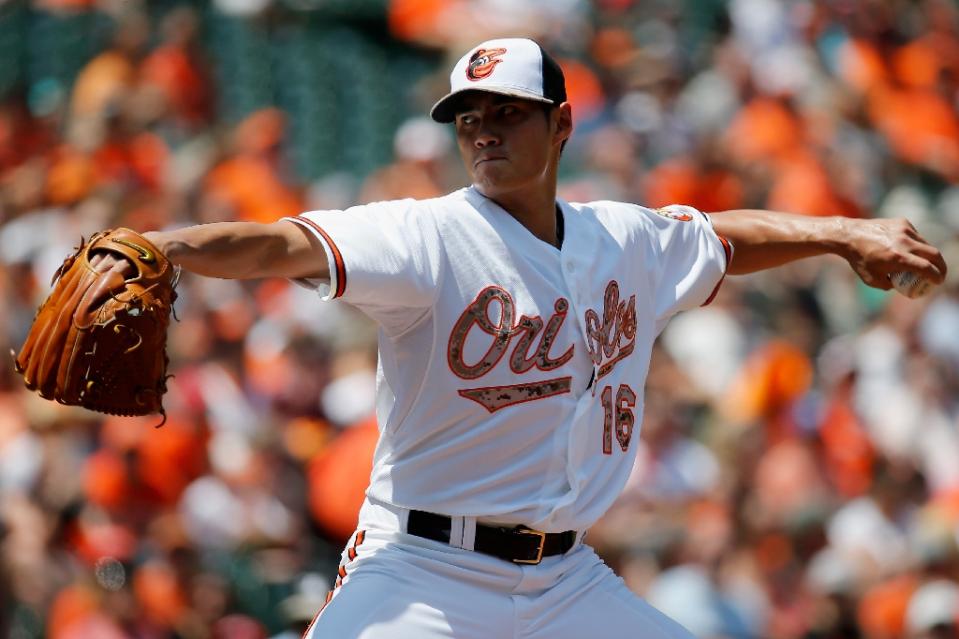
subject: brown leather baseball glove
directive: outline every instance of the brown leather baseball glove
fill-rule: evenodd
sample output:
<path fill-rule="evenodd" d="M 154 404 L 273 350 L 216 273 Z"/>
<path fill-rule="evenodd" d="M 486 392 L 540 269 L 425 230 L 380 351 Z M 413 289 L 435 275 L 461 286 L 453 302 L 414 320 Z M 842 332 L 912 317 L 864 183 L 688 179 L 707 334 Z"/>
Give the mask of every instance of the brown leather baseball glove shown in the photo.
<path fill-rule="evenodd" d="M 177 269 L 143 236 L 128 228 L 98 232 L 66 259 L 54 275 L 52 282 L 53 290 L 39 309 L 20 353 L 15 356 L 15 366 L 29 389 L 37 391 L 42 397 L 108 414 L 128 416 L 161 413 L 165 417 L 161 401 L 166 388 L 168 358 L 165 351 L 166 335 L 174 300 Z M 94 267 L 93 262 L 102 262 L 101 254 L 113 256 L 113 263 L 128 262 L 121 268 Z"/>

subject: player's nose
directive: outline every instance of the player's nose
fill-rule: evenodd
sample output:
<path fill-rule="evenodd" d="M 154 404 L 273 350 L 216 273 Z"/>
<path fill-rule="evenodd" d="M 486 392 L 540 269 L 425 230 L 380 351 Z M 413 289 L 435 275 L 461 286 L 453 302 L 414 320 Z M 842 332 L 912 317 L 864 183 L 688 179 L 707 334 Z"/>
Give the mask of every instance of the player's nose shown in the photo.
<path fill-rule="evenodd" d="M 500 136 L 487 127 L 483 127 L 478 133 L 474 140 L 476 148 L 481 149 L 500 144 L 501 140 Z"/>

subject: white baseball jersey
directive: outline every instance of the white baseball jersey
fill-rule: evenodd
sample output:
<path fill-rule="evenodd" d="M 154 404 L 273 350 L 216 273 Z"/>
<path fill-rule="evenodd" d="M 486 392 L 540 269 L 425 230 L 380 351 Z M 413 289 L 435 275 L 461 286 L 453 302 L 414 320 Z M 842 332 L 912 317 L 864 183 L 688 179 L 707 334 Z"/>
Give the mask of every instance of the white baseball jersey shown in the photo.
<path fill-rule="evenodd" d="M 581 204 L 558 201 L 566 234 L 561 250 L 538 239 L 506 211 L 471 187 L 428 201 L 407 200 L 369 204 L 342 211 L 313 211 L 289 219 L 312 231 L 324 245 L 331 269 L 330 283 L 311 282 L 328 299 L 341 299 L 362 310 L 380 325 L 377 415 L 381 430 L 369 491 L 371 498 L 403 507 L 506 524 L 523 524 L 548 532 L 586 529 L 606 511 L 619 494 L 632 467 L 643 411 L 643 391 L 653 341 L 673 313 L 707 303 L 719 285 L 731 255 L 731 246 L 715 234 L 707 216 L 689 207 L 677 206 L 656 210 L 610 201 Z"/>

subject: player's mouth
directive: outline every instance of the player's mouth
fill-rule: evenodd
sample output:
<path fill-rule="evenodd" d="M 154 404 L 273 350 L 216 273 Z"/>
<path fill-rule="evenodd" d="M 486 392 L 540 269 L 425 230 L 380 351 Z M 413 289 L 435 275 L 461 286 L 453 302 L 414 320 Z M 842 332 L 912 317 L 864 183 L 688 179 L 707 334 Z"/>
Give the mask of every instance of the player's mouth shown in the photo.
<path fill-rule="evenodd" d="M 474 163 L 474 168 L 479 166 L 480 164 L 493 161 L 499 161 L 507 159 L 505 156 L 495 155 L 488 155 L 476 159 Z"/>

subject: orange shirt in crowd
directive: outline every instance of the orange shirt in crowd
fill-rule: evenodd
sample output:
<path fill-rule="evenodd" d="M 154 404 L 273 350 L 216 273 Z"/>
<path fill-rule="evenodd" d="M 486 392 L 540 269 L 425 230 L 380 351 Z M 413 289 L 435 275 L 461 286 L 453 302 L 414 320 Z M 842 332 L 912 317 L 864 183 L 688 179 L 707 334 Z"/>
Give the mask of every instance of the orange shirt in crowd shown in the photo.
<path fill-rule="evenodd" d="M 932 91 L 886 87 L 879 87 L 872 91 L 869 96 L 868 113 L 875 126 L 886 138 L 895 153 L 906 161 L 935 171 L 950 179 L 959 179 L 959 119 L 954 108 L 940 96 Z"/>
<path fill-rule="evenodd" d="M 129 139 L 109 140 L 93 153 L 93 159 L 98 184 L 120 183 L 132 179 L 139 185 L 154 191 L 162 190 L 170 153 L 166 144 L 160 136 L 147 132 L 141 132 Z"/>
<path fill-rule="evenodd" d="M 157 87 L 162 91 L 173 114 L 179 119 L 193 125 L 202 124 L 210 115 L 212 102 L 210 92 L 210 85 L 202 72 L 183 48 L 171 45 L 157 47 L 144 61 L 141 67 L 141 78 L 144 83 Z"/>
<path fill-rule="evenodd" d="M 774 161 L 790 154 L 802 147 L 803 139 L 802 122 L 779 100 L 767 97 L 756 97 L 743 106 L 728 128 L 724 140 L 725 146 L 734 159 L 747 163 L 760 163 Z"/>
<path fill-rule="evenodd" d="M 606 98 L 599 79 L 589 66 L 573 59 L 563 58 L 558 61 L 563 71 L 566 80 L 567 98 L 572 107 L 572 114 L 575 121 L 589 120 L 603 109 Z"/>
<path fill-rule="evenodd" d="M 206 189 L 214 191 L 234 206 L 240 220 L 265 223 L 274 222 L 285 216 L 299 215 L 303 209 L 300 199 L 292 188 L 282 182 L 268 159 L 254 156 L 238 156 L 224 162 L 211 171 L 206 180 Z"/>
<path fill-rule="evenodd" d="M 843 498 L 850 499 L 865 493 L 871 485 L 874 471 L 875 451 L 867 433 L 851 404 L 850 398 L 846 395 L 834 397 L 827 405 L 819 430 L 820 437 L 823 445 L 823 457 L 826 473 L 833 486 Z"/>
<path fill-rule="evenodd" d="M 310 461 L 308 472 L 310 509 L 317 522 L 333 537 L 343 541 L 349 538 L 356 528 L 357 518 L 371 475 L 373 454 L 379 435 L 376 418 L 372 416 L 367 420 L 345 430 Z"/>
<path fill-rule="evenodd" d="M 742 183 L 736 175 L 723 169 L 701 170 L 686 158 L 678 158 L 663 163 L 647 173 L 644 180 L 644 190 L 648 206 L 659 207 L 674 203 L 686 204 L 703 211 L 712 212 L 742 208 L 744 192 Z"/>
<path fill-rule="evenodd" d="M 188 608 L 187 598 L 178 581 L 177 576 L 172 567 L 161 561 L 152 561 L 138 567 L 133 576 L 133 591 L 145 619 L 164 627 L 173 628 Z"/>
<path fill-rule="evenodd" d="M 888 83 L 888 75 L 883 57 L 875 43 L 862 39 L 852 39 L 845 42 L 840 50 L 839 59 L 838 75 L 846 84 L 861 93 L 865 93 L 875 87 Z"/>
<path fill-rule="evenodd" d="M 449 0 L 390 0 L 387 15 L 390 31 L 396 37 L 402 40 L 416 40 L 425 34 L 432 32 L 443 13 L 453 2 Z"/>
<path fill-rule="evenodd" d="M 788 408 L 808 390 L 813 380 L 813 365 L 808 355 L 794 345 L 782 339 L 773 339 L 755 350 L 747 359 L 731 384 L 725 399 L 724 411 L 735 421 L 742 423 L 771 418 Z"/>
<path fill-rule="evenodd" d="M 860 599 L 857 613 L 858 621 L 864 633 L 872 639 L 898 639 L 905 636 L 905 620 L 910 599 L 920 584 L 913 575 L 901 575 L 877 584 L 865 592 Z"/>
<path fill-rule="evenodd" d="M 136 76 L 136 68 L 130 59 L 119 52 L 108 50 L 97 56 L 86 65 L 79 74 L 73 88 L 71 111 L 74 116 L 83 118 L 101 115 L 109 105 L 110 106 L 133 86 Z"/>
<path fill-rule="evenodd" d="M 777 164 L 766 204 L 768 209 L 817 216 L 843 215 L 849 217 L 860 217 L 862 213 L 859 207 L 851 200 L 842 196 L 835 188 L 829 174 L 816 157 L 806 149 L 802 149 L 784 158 Z"/>
<path fill-rule="evenodd" d="M 234 135 L 235 155 L 223 162 L 209 173 L 205 182 L 205 188 L 231 204 L 236 209 L 238 217 L 245 221 L 268 223 L 273 222 L 285 216 L 297 215 L 303 211 L 302 201 L 295 189 L 285 183 L 278 173 L 274 157 L 283 138 L 285 129 L 285 115 L 279 109 L 267 108 L 250 114 L 236 128 Z"/>

